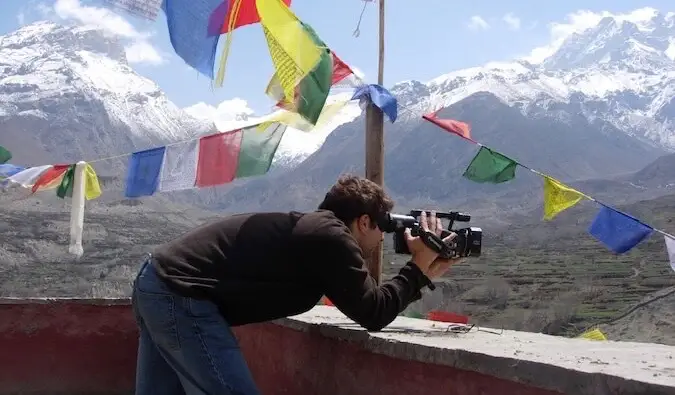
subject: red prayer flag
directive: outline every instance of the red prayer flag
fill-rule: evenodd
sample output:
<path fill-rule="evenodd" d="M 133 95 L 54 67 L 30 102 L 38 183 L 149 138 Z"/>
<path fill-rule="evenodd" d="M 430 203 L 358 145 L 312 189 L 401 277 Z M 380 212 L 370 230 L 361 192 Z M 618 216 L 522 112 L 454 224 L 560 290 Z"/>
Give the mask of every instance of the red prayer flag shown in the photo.
<path fill-rule="evenodd" d="M 335 53 L 331 51 L 333 59 L 333 67 L 332 80 L 331 85 L 335 85 L 353 73 L 350 67 L 339 58 Z"/>
<path fill-rule="evenodd" d="M 424 115 L 423 114 L 423 118 L 428 121 L 433 123 L 443 129 L 447 131 L 458 135 L 472 142 L 476 143 L 471 136 L 471 129 L 469 124 L 459 121 L 451 119 L 439 119 L 436 114 L 441 110 L 437 110 L 437 111 Z"/>
<path fill-rule="evenodd" d="M 32 193 L 37 192 L 41 187 L 46 186 L 53 182 L 66 172 L 70 166 L 66 164 L 56 164 L 50 169 L 41 174 L 41 176 L 37 179 L 32 187 Z"/>
<path fill-rule="evenodd" d="M 469 317 L 467 316 L 449 312 L 435 310 L 427 313 L 427 319 L 429 320 L 443 322 L 462 324 L 468 324 Z"/>
<path fill-rule="evenodd" d="M 197 167 L 196 186 L 200 188 L 205 187 L 219 185 L 231 182 L 235 178 L 238 164 L 238 159 L 242 138 L 242 130 L 236 130 L 234 131 L 220 133 L 202 137 L 199 142 L 199 153 Z"/>
<path fill-rule="evenodd" d="M 208 29 L 209 35 L 215 35 L 214 32 L 219 30 L 221 35 L 229 32 L 230 19 L 236 2 L 240 2 L 238 12 L 234 21 L 234 29 L 244 26 L 254 24 L 260 22 L 260 17 L 257 10 L 256 4 L 256 0 L 226 0 L 213 11 L 209 19 Z M 291 0 L 281 0 L 290 8 Z"/>

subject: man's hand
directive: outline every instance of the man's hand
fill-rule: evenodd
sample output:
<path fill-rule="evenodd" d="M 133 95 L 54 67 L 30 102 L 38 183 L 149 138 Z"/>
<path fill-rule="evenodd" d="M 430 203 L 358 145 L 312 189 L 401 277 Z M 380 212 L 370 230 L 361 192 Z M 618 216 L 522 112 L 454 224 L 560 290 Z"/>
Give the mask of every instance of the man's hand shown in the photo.
<path fill-rule="evenodd" d="M 443 274 L 452 264 L 457 262 L 457 259 L 438 259 L 438 254 L 426 245 L 420 237 L 412 237 L 410 229 L 406 229 L 405 234 L 407 244 L 412 256 L 411 261 L 418 266 L 423 273 L 430 279 L 437 277 Z M 423 231 L 433 233 L 440 237 L 443 230 L 441 219 L 436 217 L 436 212 L 432 210 L 428 219 L 425 212 L 423 210 L 420 216 L 420 225 Z M 452 233 L 442 240 L 446 243 L 456 237 L 456 233 Z"/>

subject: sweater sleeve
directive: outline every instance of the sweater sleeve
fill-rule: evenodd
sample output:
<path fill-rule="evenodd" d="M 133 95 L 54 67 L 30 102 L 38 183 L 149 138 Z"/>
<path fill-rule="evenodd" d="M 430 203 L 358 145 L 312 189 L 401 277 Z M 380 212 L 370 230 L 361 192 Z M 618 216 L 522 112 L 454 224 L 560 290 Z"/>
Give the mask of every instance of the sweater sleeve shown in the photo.
<path fill-rule="evenodd" d="M 313 250 L 322 252 L 315 260 L 316 269 L 314 272 L 324 293 L 341 312 L 369 331 L 378 331 L 390 324 L 409 304 L 421 298 L 421 289 L 429 284 L 429 280 L 414 263 L 409 262 L 390 280 L 378 285 L 367 269 L 360 247 L 349 231 L 342 223 L 338 222 L 319 228 L 313 235 Z"/>

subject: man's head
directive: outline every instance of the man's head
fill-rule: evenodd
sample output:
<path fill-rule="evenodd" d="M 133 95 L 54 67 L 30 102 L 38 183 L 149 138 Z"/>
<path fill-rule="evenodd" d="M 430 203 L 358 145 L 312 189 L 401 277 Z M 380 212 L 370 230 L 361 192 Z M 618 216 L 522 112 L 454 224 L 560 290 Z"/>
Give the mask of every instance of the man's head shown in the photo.
<path fill-rule="evenodd" d="M 368 179 L 352 175 L 342 175 L 326 194 L 324 199 L 318 208 L 331 211 L 348 226 L 364 253 L 369 253 L 376 247 L 383 238 L 383 233 L 377 225 L 378 219 L 393 208 L 394 204 L 381 187 Z"/>

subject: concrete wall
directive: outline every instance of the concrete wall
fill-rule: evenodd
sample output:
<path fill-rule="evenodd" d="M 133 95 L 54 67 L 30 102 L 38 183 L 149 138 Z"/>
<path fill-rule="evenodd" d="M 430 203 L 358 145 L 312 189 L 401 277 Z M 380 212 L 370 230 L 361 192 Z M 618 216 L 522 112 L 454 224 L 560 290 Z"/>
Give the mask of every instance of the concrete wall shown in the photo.
<path fill-rule="evenodd" d="M 520 394 L 524 395 L 583 394 L 675 394 L 675 350 L 671 347 L 649 344 L 587 341 L 508 331 L 487 332 L 474 329 L 468 333 L 458 334 L 450 332 L 447 325 L 423 320 L 400 318 L 381 333 L 369 333 L 362 330 L 332 307 L 318 306 L 310 312 L 277 322 L 236 328 L 236 332 L 256 379 L 265 395 L 296 394 L 392 395 L 397 394 Z M 133 394 L 137 332 L 127 300 L 34 300 L 0 299 L 0 395 L 11 394 Z"/>

